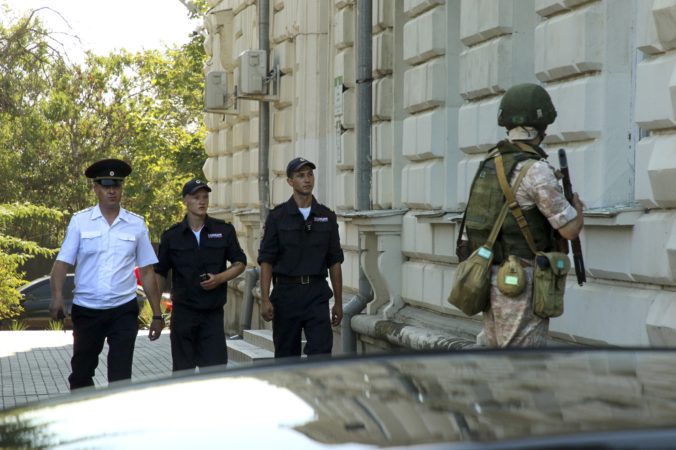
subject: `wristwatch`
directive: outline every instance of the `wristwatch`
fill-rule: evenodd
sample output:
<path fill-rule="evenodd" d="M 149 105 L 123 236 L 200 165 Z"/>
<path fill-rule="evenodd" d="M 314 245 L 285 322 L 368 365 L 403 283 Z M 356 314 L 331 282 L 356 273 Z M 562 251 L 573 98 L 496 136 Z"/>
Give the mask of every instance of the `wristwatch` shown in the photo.
<path fill-rule="evenodd" d="M 163 316 L 159 315 L 153 315 L 152 318 L 154 320 L 160 320 L 164 321 L 164 320 Z"/>

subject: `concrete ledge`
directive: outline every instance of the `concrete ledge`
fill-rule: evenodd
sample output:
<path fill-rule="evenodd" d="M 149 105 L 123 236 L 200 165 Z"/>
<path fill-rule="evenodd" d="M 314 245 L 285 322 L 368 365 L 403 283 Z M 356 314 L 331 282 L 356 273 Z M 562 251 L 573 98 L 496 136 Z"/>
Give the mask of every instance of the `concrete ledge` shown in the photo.
<path fill-rule="evenodd" d="M 473 348 L 479 348 L 475 341 L 442 332 L 436 332 L 431 330 L 379 318 L 375 316 L 357 315 L 352 318 L 351 325 L 355 332 L 377 339 L 382 340 L 399 347 L 416 350 L 459 350 Z"/>

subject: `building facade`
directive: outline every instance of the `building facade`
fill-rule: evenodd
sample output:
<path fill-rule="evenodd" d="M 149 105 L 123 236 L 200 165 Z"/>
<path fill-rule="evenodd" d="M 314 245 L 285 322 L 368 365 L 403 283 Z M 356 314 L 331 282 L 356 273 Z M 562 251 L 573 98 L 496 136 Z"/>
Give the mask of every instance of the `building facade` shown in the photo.
<path fill-rule="evenodd" d="M 457 261 L 454 253 L 460 219 L 474 173 L 489 149 L 506 135 L 496 120 L 501 95 L 512 85 L 531 81 L 545 86 L 559 111 L 543 145 L 555 166 L 557 149 L 566 148 L 573 185 L 587 206 L 582 240 L 588 283 L 581 287 L 569 276 L 564 316 L 551 320 L 552 339 L 590 345 L 676 345 L 676 157 L 676 0 L 372 0 L 372 122 L 371 126 L 372 212 L 355 212 L 356 109 L 357 11 L 356 0 L 270 0 L 270 61 L 282 71 L 278 98 L 272 103 L 269 152 L 271 204 L 280 204 L 291 195 L 284 172 L 287 161 L 301 155 L 317 163 L 316 198 L 337 211 L 346 259 L 343 265 L 346 303 L 358 289 L 360 259 L 374 293 L 372 302 L 350 322 L 361 352 L 392 347 L 426 348 L 452 346 L 454 336 L 473 341 L 481 327 L 479 317 L 468 318 L 446 302 Z M 255 261 L 260 235 L 258 180 L 258 101 L 242 100 L 227 114 L 205 113 L 207 129 L 205 174 L 214 190 L 211 214 L 233 221 L 250 261 Z M 232 75 L 230 84 L 236 84 L 240 52 L 258 48 L 258 6 L 255 0 L 213 0 L 204 21 L 209 35 L 205 45 L 210 58 L 204 73 L 220 68 Z M 228 313 L 228 328 L 237 329 L 244 291 L 244 281 L 233 284 Z M 253 328 L 267 327 L 254 311 Z"/>

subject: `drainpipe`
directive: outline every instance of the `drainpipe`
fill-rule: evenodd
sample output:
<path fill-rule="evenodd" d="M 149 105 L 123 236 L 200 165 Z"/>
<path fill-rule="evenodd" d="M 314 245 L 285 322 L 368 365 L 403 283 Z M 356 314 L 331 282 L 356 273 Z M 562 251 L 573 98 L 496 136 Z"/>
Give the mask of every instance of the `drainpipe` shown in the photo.
<path fill-rule="evenodd" d="M 357 210 L 366 211 L 371 209 L 371 184 L 372 172 L 371 139 L 372 95 L 372 0 L 357 0 L 357 10 L 357 117 L 356 130 L 357 152 L 355 164 L 355 169 L 357 204 Z M 363 269 L 362 262 L 362 247 L 360 244 L 359 273 L 359 292 L 345 306 L 343 312 L 343 319 L 341 324 L 343 352 L 348 353 L 356 353 L 356 341 L 354 332 L 351 326 L 351 320 L 353 316 L 361 312 L 373 298 L 372 289 Z"/>
<path fill-rule="evenodd" d="M 244 302 L 240 326 L 239 335 L 243 337 L 243 331 L 251 329 L 252 315 L 253 311 L 254 299 L 253 290 L 259 278 L 259 268 L 248 268 L 244 273 L 245 284 L 244 289 Z"/>
<path fill-rule="evenodd" d="M 269 170 L 269 130 L 270 118 L 269 103 L 265 101 L 259 101 L 259 168 L 258 179 L 260 214 L 260 219 L 261 227 L 265 222 L 270 209 Z M 269 0 L 258 0 L 259 49 L 265 51 L 268 56 L 268 62 L 270 61 L 269 24 Z"/>

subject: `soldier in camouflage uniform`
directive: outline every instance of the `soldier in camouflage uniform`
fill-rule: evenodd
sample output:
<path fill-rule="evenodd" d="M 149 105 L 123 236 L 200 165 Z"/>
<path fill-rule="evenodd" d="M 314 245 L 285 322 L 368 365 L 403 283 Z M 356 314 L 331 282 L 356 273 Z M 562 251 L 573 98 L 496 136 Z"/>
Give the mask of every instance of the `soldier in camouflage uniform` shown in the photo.
<path fill-rule="evenodd" d="M 484 244 L 505 201 L 496 172 L 495 157 L 501 154 L 507 179 L 512 186 L 526 160 L 536 160 L 528 169 L 515 194 L 515 199 L 522 210 L 532 235 L 537 251 L 556 251 L 556 239 L 561 238 L 571 240 L 578 236 L 583 226 L 582 203 L 576 193 L 572 205 L 566 200 L 553 167 L 546 161 L 547 155 L 539 145 L 545 137 L 546 127 L 556 119 L 556 111 L 547 92 L 537 84 L 522 84 L 510 88 L 504 95 L 500 105 L 498 124 L 507 128 L 508 138 L 498 143 L 479 167 L 470 192 L 466 215 L 467 236 L 472 250 Z M 494 256 L 491 283 L 490 308 L 484 312 L 484 330 L 488 345 L 492 347 L 534 347 L 546 345 L 549 321 L 534 315 L 532 302 L 533 262 L 535 257 L 514 217 L 509 213 L 506 218 L 493 248 Z M 523 267 L 526 277 L 526 288 L 520 295 L 510 297 L 503 294 L 497 287 L 497 273 L 500 265 L 506 260 L 508 255 L 515 255 Z"/>

